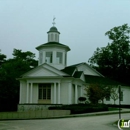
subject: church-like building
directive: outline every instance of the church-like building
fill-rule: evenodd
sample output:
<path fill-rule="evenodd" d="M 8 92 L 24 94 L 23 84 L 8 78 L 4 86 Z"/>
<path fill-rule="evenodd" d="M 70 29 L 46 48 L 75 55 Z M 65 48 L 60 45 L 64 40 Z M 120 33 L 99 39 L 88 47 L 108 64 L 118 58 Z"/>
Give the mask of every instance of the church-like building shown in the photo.
<path fill-rule="evenodd" d="M 39 105 L 41 106 L 47 104 L 45 105 L 58 104 L 78 104 L 78 98 L 81 97 L 85 97 L 86 95 L 85 96 L 86 91 L 83 89 L 90 84 L 95 83 L 100 83 L 104 81 L 105 84 L 110 85 L 112 84 L 117 85 L 115 82 L 112 82 L 87 64 L 88 63 L 79 63 L 74 65 L 68 66 L 67 65 L 67 54 L 70 50 L 69 46 L 60 43 L 59 41 L 60 37 L 60 33 L 56 27 L 54 26 L 53 25 L 47 33 L 48 35 L 48 42 L 36 47 L 39 53 L 39 57 L 38 66 L 30 71 L 24 74 L 19 78 L 20 84 L 20 93 L 19 110 L 24 109 L 26 109 L 22 107 L 28 106 L 28 109 L 36 109 L 33 106 L 37 107 Z M 124 91 L 127 96 L 127 97 L 124 96 L 123 104 L 130 104 L 129 100 L 130 98 L 130 90 L 128 87 L 124 87 Z M 104 101 L 109 104 L 113 102 L 111 99 Z M 116 102 L 118 103 L 118 99 Z"/>

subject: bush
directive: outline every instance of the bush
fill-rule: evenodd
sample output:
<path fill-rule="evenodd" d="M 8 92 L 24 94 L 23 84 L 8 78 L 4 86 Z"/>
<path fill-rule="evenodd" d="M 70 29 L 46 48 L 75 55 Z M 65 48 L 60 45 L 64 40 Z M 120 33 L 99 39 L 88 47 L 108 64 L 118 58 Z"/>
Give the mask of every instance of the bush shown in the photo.
<path fill-rule="evenodd" d="M 108 111 L 108 109 L 107 105 L 103 104 L 96 104 L 98 105 L 92 104 L 75 104 L 73 105 L 64 105 L 60 107 L 49 107 L 49 110 L 70 110 L 71 112 L 71 114 L 77 114 L 86 113 L 95 112 L 104 111 Z"/>
<path fill-rule="evenodd" d="M 80 97 L 77 99 L 81 102 L 85 102 L 86 101 L 86 97 Z"/>

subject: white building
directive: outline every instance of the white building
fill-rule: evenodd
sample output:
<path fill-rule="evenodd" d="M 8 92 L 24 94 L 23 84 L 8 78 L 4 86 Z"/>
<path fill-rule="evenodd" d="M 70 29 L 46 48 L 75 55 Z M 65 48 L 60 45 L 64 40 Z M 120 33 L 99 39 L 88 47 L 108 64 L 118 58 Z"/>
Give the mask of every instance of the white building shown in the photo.
<path fill-rule="evenodd" d="M 39 60 L 38 67 L 24 74 L 19 78 L 20 84 L 20 96 L 19 107 L 27 105 L 29 106 L 33 105 L 50 104 L 77 104 L 78 102 L 78 98 L 82 96 L 84 97 L 85 92 L 84 89 L 86 86 L 92 83 L 99 83 L 103 81 L 109 85 L 113 83 L 116 84 L 116 82 L 112 82 L 108 79 L 92 68 L 86 63 L 81 63 L 69 66 L 67 66 L 67 52 L 71 49 L 66 45 L 59 43 L 59 37 L 60 33 L 54 25 L 53 27 L 49 28 L 51 29 L 47 32 L 48 34 L 48 42 L 37 47 L 36 48 L 39 52 Z M 123 99 L 122 104 L 130 104 L 130 88 L 128 87 L 123 87 Z M 110 99 L 110 101 L 105 101 L 105 103 L 109 103 L 110 104 L 114 102 Z M 118 103 L 118 100 L 115 102 Z"/>

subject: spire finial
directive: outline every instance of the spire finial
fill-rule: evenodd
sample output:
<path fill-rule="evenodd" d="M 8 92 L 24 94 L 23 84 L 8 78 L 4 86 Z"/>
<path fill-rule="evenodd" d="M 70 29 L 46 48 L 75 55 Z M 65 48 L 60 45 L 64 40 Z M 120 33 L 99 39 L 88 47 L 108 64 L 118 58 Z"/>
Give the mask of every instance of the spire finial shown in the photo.
<path fill-rule="evenodd" d="M 52 23 L 54 27 L 56 23 L 55 24 L 55 19 L 56 19 L 54 15 L 53 20 L 53 22 Z"/>

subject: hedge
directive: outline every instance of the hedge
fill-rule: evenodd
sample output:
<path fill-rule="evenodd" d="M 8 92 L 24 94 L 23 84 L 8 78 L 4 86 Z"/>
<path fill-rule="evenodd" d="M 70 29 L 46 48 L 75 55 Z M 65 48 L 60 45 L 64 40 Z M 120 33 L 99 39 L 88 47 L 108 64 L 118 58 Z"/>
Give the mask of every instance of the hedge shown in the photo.
<path fill-rule="evenodd" d="M 93 104 L 75 104 L 73 105 L 64 105 L 60 107 L 54 106 L 56 107 L 50 107 L 47 109 L 52 110 L 70 110 L 71 112 L 71 114 L 79 114 L 84 113 L 97 112 L 104 111 L 108 111 L 108 106 L 104 104 L 95 104 L 97 105 Z"/>

